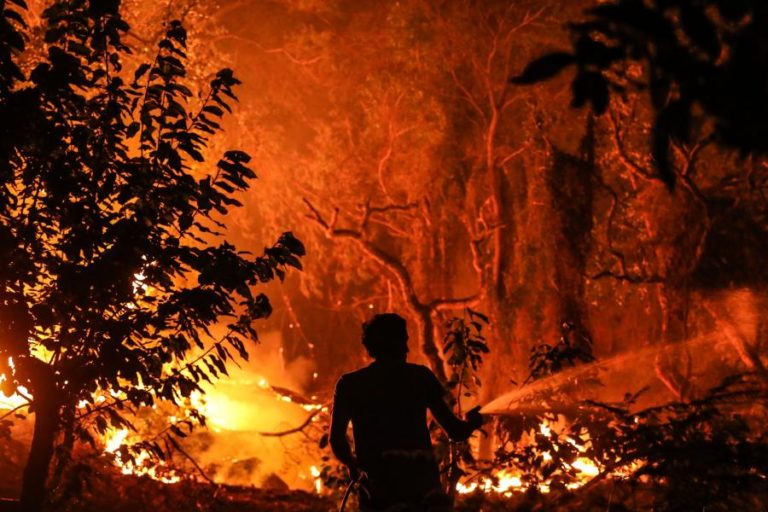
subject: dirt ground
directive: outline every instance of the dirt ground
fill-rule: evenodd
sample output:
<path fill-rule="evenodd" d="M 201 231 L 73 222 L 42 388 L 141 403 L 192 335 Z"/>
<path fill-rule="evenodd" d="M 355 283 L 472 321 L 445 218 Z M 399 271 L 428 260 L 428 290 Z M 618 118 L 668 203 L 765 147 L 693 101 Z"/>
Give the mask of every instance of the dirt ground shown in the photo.
<path fill-rule="evenodd" d="M 186 481 L 173 484 L 164 484 L 145 477 L 123 476 L 115 480 L 98 478 L 93 480 L 85 491 L 64 503 L 53 506 L 51 510 L 66 512 L 153 512 L 161 511 L 190 512 L 328 512 L 336 510 L 338 505 L 327 499 L 302 491 L 282 491 L 245 487 L 206 484 Z"/>
<path fill-rule="evenodd" d="M 66 494 L 69 499 L 59 502 L 50 509 L 59 512 L 283 512 L 329 512 L 337 509 L 338 505 L 331 500 L 304 491 L 281 489 L 265 489 L 241 486 L 215 485 L 191 480 L 170 484 L 165 484 L 148 478 L 122 474 L 104 461 L 93 461 L 81 478 L 72 479 L 68 484 L 78 488 L 59 488 L 60 494 Z M 13 440 L 6 436 L 0 436 L 0 510 L 13 509 L 13 503 L 5 500 L 18 498 L 27 448 L 24 444 Z"/>

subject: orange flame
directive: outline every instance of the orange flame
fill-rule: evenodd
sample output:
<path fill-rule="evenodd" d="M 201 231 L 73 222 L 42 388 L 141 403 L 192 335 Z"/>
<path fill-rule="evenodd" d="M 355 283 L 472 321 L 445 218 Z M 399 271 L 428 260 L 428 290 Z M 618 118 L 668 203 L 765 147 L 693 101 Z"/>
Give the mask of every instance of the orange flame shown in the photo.
<path fill-rule="evenodd" d="M 466 494 L 478 491 L 510 496 L 515 492 L 522 492 L 531 487 L 523 482 L 522 473 L 505 468 L 495 472 L 492 477 L 485 476 L 466 482 L 459 482 L 456 486 L 457 493 Z M 567 489 L 576 489 L 584 485 L 601 473 L 602 469 L 596 462 L 587 457 L 579 457 L 565 465 L 576 472 L 576 481 L 567 485 Z M 539 432 L 546 437 L 552 437 L 554 427 L 545 420 L 539 426 Z M 583 453 L 587 450 L 586 446 L 567 436 L 566 441 Z M 550 486 L 546 483 L 539 483 L 538 490 L 547 494 L 550 490 Z M 545 461 L 552 460 L 552 455 L 548 452 L 543 452 L 542 457 Z"/>
<path fill-rule="evenodd" d="M 18 386 L 18 392 L 8 396 L 1 392 L 0 393 L 0 410 L 6 409 L 11 410 L 15 409 L 27 403 L 28 399 L 24 397 L 31 395 L 24 386 Z M 13 373 L 15 371 L 15 365 L 12 357 L 8 357 L 8 365 Z M 7 380 L 7 376 L 0 372 L 0 383 L 1 383 Z"/>

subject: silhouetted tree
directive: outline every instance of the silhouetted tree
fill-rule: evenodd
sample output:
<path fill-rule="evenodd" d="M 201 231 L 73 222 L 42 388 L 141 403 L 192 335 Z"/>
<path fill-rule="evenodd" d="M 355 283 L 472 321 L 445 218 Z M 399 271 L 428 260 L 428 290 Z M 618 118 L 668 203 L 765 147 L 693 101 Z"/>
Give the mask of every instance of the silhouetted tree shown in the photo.
<path fill-rule="evenodd" d="M 511 80 L 517 83 L 531 83 L 548 79 L 569 65 L 576 65 L 577 71 L 572 83 L 572 104 L 579 107 L 589 102 L 596 113 L 606 112 L 611 92 L 622 94 L 628 89 L 647 90 L 655 111 L 651 140 L 652 152 L 660 178 L 672 187 L 676 174 L 670 165 L 669 142 L 688 143 L 694 128 L 704 128 L 713 142 L 745 154 L 764 155 L 768 153 L 768 143 L 764 135 L 768 128 L 768 5 L 760 0 L 674 0 L 659 2 L 636 0 L 615 0 L 586 10 L 586 20 L 568 25 L 573 41 L 573 51 L 550 53 L 530 63 L 520 75 Z"/>
<path fill-rule="evenodd" d="M 121 40 L 130 27 L 119 15 L 120 1 L 71 0 L 56 2 L 44 11 L 46 56 L 26 75 L 18 63 L 25 41 L 22 0 L 0 1 L 0 259 L 0 373 L 6 376 L 1 385 L 5 394 L 28 391 L 29 410 L 35 414 L 34 436 L 23 480 L 21 507 L 27 511 L 41 510 L 46 498 L 46 480 L 57 443 L 64 448 L 56 454 L 65 460 L 74 441 L 94 442 L 94 436 L 111 428 L 131 427 L 124 413 L 162 399 L 183 405 L 202 380 L 209 381 L 224 372 L 234 356 L 247 358 L 246 341 L 257 337 L 252 323 L 272 310 L 266 295 L 252 293 L 252 286 L 283 277 L 287 266 L 299 267 L 304 246 L 288 232 L 257 258 L 224 241 L 221 217 L 240 204 L 234 195 L 247 189 L 255 174 L 247 166 L 250 157 L 242 151 L 227 151 L 210 174 L 204 166 L 207 138 L 221 129 L 217 119 L 227 111 L 238 81 L 228 69 L 218 72 L 196 104 L 184 83 L 186 32 L 179 22 L 169 22 L 153 62 L 140 65 L 130 81 L 121 66 L 121 57 L 130 51 Z M 139 447 L 162 459 L 173 436 L 205 418 L 192 409 L 189 418 L 173 425 L 155 440 Z M 227 321 L 224 332 L 216 337 L 210 328 Z M 123 456 L 131 457 L 130 448 L 123 447 Z"/>

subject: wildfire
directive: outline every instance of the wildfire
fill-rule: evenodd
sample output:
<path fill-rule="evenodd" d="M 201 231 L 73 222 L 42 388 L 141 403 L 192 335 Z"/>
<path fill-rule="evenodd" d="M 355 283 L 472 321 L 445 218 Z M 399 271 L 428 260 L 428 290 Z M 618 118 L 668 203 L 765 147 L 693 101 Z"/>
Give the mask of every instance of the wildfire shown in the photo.
<path fill-rule="evenodd" d="M 22 406 L 28 402 L 28 399 L 24 396 L 30 396 L 28 390 L 22 386 L 18 386 L 18 392 L 8 396 L 0 391 L 0 409 L 12 410 Z M 8 357 L 8 365 L 13 373 L 15 370 L 15 365 L 12 357 Z M 0 373 L 0 384 L 8 379 L 5 374 Z"/>
<path fill-rule="evenodd" d="M 126 458 L 121 448 L 131 440 L 128 429 L 109 429 L 102 437 L 103 450 L 123 474 L 148 477 L 167 484 L 179 482 L 183 475 L 163 461 L 155 461 L 145 449 L 132 458 Z M 507 496 L 528 490 L 533 484 L 526 482 L 523 473 L 509 468 L 503 468 L 490 475 L 479 474 L 455 485 L 457 492 L 463 494 L 476 492 L 491 493 Z M 232 426 L 231 422 L 238 422 L 238 405 L 215 393 L 210 396 L 194 393 L 190 400 L 191 405 L 211 419 L 211 428 L 215 431 Z M 286 389 L 274 386 L 264 377 L 259 377 L 249 383 L 273 395 L 275 400 L 291 403 L 311 413 L 328 411 L 327 405 L 317 402 L 317 397 L 313 396 L 309 400 Z M 596 462 L 584 455 L 564 464 L 566 470 L 572 470 L 576 477 L 575 481 L 567 485 L 568 490 L 579 488 L 601 473 L 602 469 Z M 6 408 L 11 409 L 28 401 L 22 396 L 27 394 L 26 390 L 20 388 L 21 393 L 8 397 L 0 394 L 0 409 Z M 303 478 L 310 480 L 316 493 L 320 494 L 324 491 L 320 469 L 313 464 Z M 558 425 L 545 421 L 538 426 L 538 433 L 549 438 L 557 435 Z M 565 435 L 563 439 L 582 453 L 586 452 L 589 439 L 574 439 Z M 538 482 L 537 489 L 545 494 L 551 490 L 548 482 Z M 545 461 L 553 460 L 553 454 L 544 451 L 541 455 Z M 95 398 L 95 403 L 102 403 L 107 399 L 103 394 Z M 0 374 L 0 381 L 6 379 L 5 375 Z M 13 370 L 13 361 L 9 359 L 9 365 Z M 169 421 L 173 422 L 176 418 L 170 416 Z M 622 477 L 618 471 L 615 476 Z M 311 421 L 319 419 L 314 416 Z M 85 407 L 85 402 L 79 405 Z"/>
<path fill-rule="evenodd" d="M 18 393 L 15 393 L 10 396 L 7 396 L 0 391 L 0 409 L 12 410 L 25 404 L 29 401 Z M 28 394 L 27 389 L 20 385 L 19 390 L 21 393 Z M 0 383 L 5 379 L 5 375 L 0 375 Z"/>
<path fill-rule="evenodd" d="M 104 452 L 113 455 L 113 460 L 123 473 L 149 477 L 159 481 L 171 484 L 181 480 L 181 475 L 162 463 L 155 465 L 148 464 L 149 454 L 143 451 L 134 460 L 122 460 L 120 448 L 130 438 L 127 429 L 110 430 L 104 438 Z M 466 494 L 475 492 L 492 493 L 508 497 L 517 492 L 525 492 L 532 484 L 526 482 L 523 473 L 506 467 L 497 471 L 490 476 L 479 475 L 456 485 L 457 493 Z M 192 405 L 209 417 L 214 431 L 219 431 L 219 427 L 226 427 L 230 421 L 237 421 L 238 407 L 236 403 L 225 400 L 215 394 L 208 396 L 194 393 L 191 400 Z M 328 412 L 327 405 L 316 402 L 314 395 L 310 401 L 286 389 L 274 386 L 264 377 L 257 377 L 255 381 L 249 382 L 274 395 L 274 399 L 283 402 L 291 403 L 309 412 Z M 601 467 L 587 456 L 581 456 L 566 464 L 564 468 L 576 474 L 576 481 L 567 485 L 568 489 L 575 489 L 582 486 L 601 473 Z M 325 491 L 322 481 L 320 468 L 312 464 L 302 478 L 311 482 L 316 493 L 321 494 Z M 547 437 L 557 436 L 558 425 L 543 421 L 538 428 L 538 433 Z M 586 452 L 589 440 L 575 439 L 565 436 L 564 440 L 576 448 L 580 452 Z M 537 486 L 539 491 L 547 493 L 551 490 L 548 482 L 539 482 Z M 550 452 L 542 452 L 542 458 L 546 461 L 550 461 L 554 458 Z"/>
<path fill-rule="evenodd" d="M 146 450 L 142 450 L 134 459 L 124 460 L 119 449 L 124 444 L 128 437 L 129 433 L 127 429 L 111 429 L 104 437 L 105 445 L 104 452 L 113 455 L 114 464 L 119 467 L 122 473 L 126 475 L 147 476 L 155 480 L 168 484 L 172 484 L 181 480 L 181 476 L 174 470 L 161 461 L 159 464 L 147 464 L 150 458 L 150 454 Z"/>
<path fill-rule="evenodd" d="M 493 493 L 510 496 L 515 492 L 527 490 L 531 485 L 524 482 L 522 473 L 507 469 L 500 469 L 491 476 L 478 476 L 466 482 L 459 482 L 456 486 L 457 493 L 466 494 L 478 491 L 486 493 Z M 600 474 L 602 470 L 599 465 L 585 455 L 565 464 L 565 468 L 575 471 L 576 481 L 567 485 L 567 489 L 576 489 L 586 484 L 593 478 Z M 553 436 L 553 427 L 545 420 L 539 426 L 539 433 L 547 437 Z M 588 447 L 569 437 L 564 438 L 580 452 L 584 453 Z M 538 484 L 538 490 L 543 493 L 549 493 L 550 487 L 547 482 Z M 551 461 L 553 457 L 551 453 L 545 451 L 541 455 L 545 461 Z"/>
<path fill-rule="evenodd" d="M 171 484 L 179 481 L 182 477 L 163 464 L 155 465 L 147 464 L 151 456 L 146 450 L 142 450 L 135 459 L 123 461 L 119 449 L 127 440 L 130 432 L 126 429 L 110 429 L 102 438 L 104 445 L 104 453 L 113 455 L 113 461 L 120 469 L 123 474 L 131 474 L 139 476 L 146 476 L 162 482 Z M 18 393 L 8 396 L 0 392 L 0 409 L 12 410 L 27 403 L 29 394 L 26 388 L 19 386 Z M 102 403 L 107 399 L 102 394 L 95 398 L 95 403 Z M 8 362 L 11 372 L 15 370 L 13 359 L 9 357 Z M 82 400 L 77 407 L 82 408 L 87 406 L 88 402 Z M 0 374 L 0 383 L 7 379 L 5 374 Z"/>
<path fill-rule="evenodd" d="M 320 478 L 321 472 L 316 466 L 312 465 L 310 468 L 310 473 L 314 480 L 315 491 L 319 494 L 322 492 L 322 479 Z"/>
<path fill-rule="evenodd" d="M 495 474 L 493 478 L 485 477 L 477 481 L 466 483 L 457 482 L 456 489 L 460 494 L 468 494 L 479 490 L 485 493 L 496 493 L 508 496 L 513 492 L 519 490 L 524 490 L 524 485 L 519 475 L 513 474 L 511 471 L 504 469 Z"/>
<path fill-rule="evenodd" d="M 190 397 L 190 405 L 206 416 L 210 430 L 214 432 L 231 431 L 246 431 L 252 428 L 251 422 L 253 404 L 249 401 L 238 400 L 225 392 L 213 388 L 206 393 L 194 392 Z M 104 446 L 104 453 L 110 454 L 115 465 L 119 467 L 122 473 L 149 477 L 165 483 L 176 483 L 182 478 L 182 474 L 170 467 L 166 463 L 153 461 L 150 454 L 143 451 L 131 460 L 123 460 L 120 448 L 131 440 L 127 429 L 111 429 L 102 439 Z M 263 376 L 241 380 L 237 380 L 238 384 L 246 387 L 255 385 L 276 401 L 289 403 L 311 413 L 328 412 L 327 406 L 316 401 L 317 397 L 305 398 L 285 388 L 274 386 Z M 308 480 L 319 494 L 322 490 L 320 471 L 316 466 L 311 466 L 301 479 Z M 171 416 L 167 420 L 173 424 L 178 418 Z M 316 414 L 310 421 L 319 421 Z"/>

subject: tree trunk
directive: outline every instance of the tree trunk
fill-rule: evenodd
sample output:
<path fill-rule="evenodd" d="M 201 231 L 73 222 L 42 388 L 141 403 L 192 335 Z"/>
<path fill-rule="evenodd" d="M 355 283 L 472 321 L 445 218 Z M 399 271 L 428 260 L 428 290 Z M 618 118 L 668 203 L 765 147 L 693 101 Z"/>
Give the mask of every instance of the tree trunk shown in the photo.
<path fill-rule="evenodd" d="M 21 510 L 28 512 L 42 512 L 46 500 L 46 484 L 50 465 L 54 450 L 54 442 L 57 429 L 58 411 L 55 401 L 50 401 L 44 398 L 36 397 L 35 418 L 34 432 L 29 457 L 24 470 L 21 497 Z"/>
<path fill-rule="evenodd" d="M 587 309 L 585 301 L 585 277 L 588 257 L 590 252 L 593 228 L 594 198 L 593 186 L 596 173 L 594 119 L 590 114 L 587 119 L 584 134 L 580 142 L 578 154 L 572 154 L 549 143 L 549 151 L 551 155 L 551 164 L 547 174 L 552 202 L 552 210 L 550 215 L 555 233 L 551 250 L 555 252 L 554 263 L 554 280 L 557 289 L 559 316 L 557 320 L 570 323 L 575 328 L 575 332 L 590 338 Z"/>
<path fill-rule="evenodd" d="M 445 386 L 448 380 L 443 360 L 439 352 L 437 345 L 434 322 L 432 318 L 432 312 L 427 308 L 414 308 L 417 315 L 417 328 L 420 335 L 422 353 L 428 361 L 431 368 L 442 385 Z"/>

